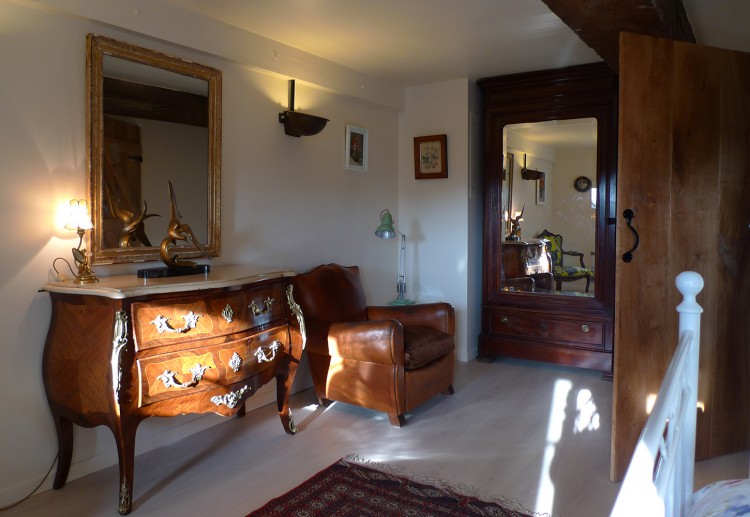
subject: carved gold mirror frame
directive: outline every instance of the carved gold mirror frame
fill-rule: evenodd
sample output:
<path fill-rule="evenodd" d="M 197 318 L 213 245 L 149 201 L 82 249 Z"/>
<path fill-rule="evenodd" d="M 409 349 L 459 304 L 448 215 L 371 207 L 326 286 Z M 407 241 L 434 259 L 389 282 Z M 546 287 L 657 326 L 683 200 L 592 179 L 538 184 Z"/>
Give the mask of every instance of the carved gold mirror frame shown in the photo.
<path fill-rule="evenodd" d="M 153 212 L 151 200 L 168 198 L 167 179 L 175 184 L 178 198 L 196 193 L 202 198 L 202 188 L 206 189 L 206 220 L 190 221 L 194 228 L 205 226 L 204 235 L 199 235 L 203 249 L 211 256 L 220 256 L 220 242 L 221 144 L 221 71 L 213 68 L 105 37 L 89 34 L 87 38 L 87 75 L 88 115 L 87 119 L 89 162 L 89 193 L 93 227 L 90 247 L 93 264 L 121 263 L 159 260 L 159 244 L 165 235 L 169 217 L 168 211 L 159 218 L 147 219 L 153 236 L 145 241 L 155 241 L 149 246 L 139 242 L 124 245 L 112 244 L 112 239 L 104 240 L 104 209 L 111 211 L 111 192 L 105 192 L 104 103 L 104 79 L 105 59 L 115 58 L 140 65 L 145 70 L 154 74 L 174 73 L 207 83 L 202 101 L 207 104 L 207 113 L 201 113 L 202 121 L 198 125 L 207 125 L 206 160 L 205 181 L 202 177 L 181 183 L 179 166 L 162 166 L 158 174 L 163 175 L 163 187 L 144 193 L 143 199 L 149 199 L 149 212 Z M 202 254 L 196 247 L 188 245 L 174 247 L 181 257 L 197 257 Z M 126 208 L 135 214 L 145 211 L 139 198 L 138 205 Z M 142 84 L 135 85 L 147 87 L 148 79 L 144 79 Z"/>

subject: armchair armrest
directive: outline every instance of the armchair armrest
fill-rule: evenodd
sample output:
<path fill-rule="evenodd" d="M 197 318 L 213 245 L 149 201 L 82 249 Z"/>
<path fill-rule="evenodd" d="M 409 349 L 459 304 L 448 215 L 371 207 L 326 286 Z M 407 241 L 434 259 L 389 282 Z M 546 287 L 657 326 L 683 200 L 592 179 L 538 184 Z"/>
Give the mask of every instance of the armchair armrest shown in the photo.
<path fill-rule="evenodd" d="M 403 328 L 401 323 L 392 319 L 379 321 L 362 321 L 339 323 L 335 323 L 330 326 L 328 336 L 329 356 L 369 362 L 392 365 L 404 365 L 404 351 Z"/>
<path fill-rule="evenodd" d="M 455 334 L 455 313 L 452 305 L 444 302 L 431 303 L 400 306 L 371 306 L 367 307 L 368 320 L 375 320 L 394 319 L 406 326 L 418 326 L 431 328 L 443 332 L 452 336 Z"/>
<path fill-rule="evenodd" d="M 583 257 L 584 257 L 584 254 L 580 252 L 570 251 L 563 251 L 562 253 L 565 255 L 575 256 L 579 258 L 580 262 L 580 267 L 585 268 L 586 268 Z"/>

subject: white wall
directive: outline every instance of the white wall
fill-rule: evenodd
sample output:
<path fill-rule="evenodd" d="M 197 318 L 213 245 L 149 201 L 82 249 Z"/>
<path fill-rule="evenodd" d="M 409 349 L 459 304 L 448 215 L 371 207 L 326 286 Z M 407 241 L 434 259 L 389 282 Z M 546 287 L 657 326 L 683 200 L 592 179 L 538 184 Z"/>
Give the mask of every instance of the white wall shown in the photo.
<path fill-rule="evenodd" d="M 85 35 L 91 31 L 218 68 L 223 71 L 222 254 L 213 264 L 250 263 L 302 271 L 321 263 L 359 264 L 370 303 L 384 303 L 394 297 L 397 247 L 372 235 L 382 209 L 389 206 L 410 240 L 410 288 L 419 300 L 445 299 L 457 307 L 459 359 L 474 357 L 479 324 L 479 274 L 481 263 L 481 188 L 478 180 L 477 143 L 469 139 L 478 126 L 475 86 L 463 80 L 412 90 L 408 110 L 402 90 L 294 49 L 184 11 L 162 0 L 39 0 L 20 3 L 0 1 L 0 58 L 4 71 L 0 89 L 0 172 L 3 182 L 0 211 L 9 233 L 0 271 L 0 325 L 3 331 L 0 371 L 0 506 L 17 500 L 34 488 L 50 467 L 58 449 L 41 379 L 41 358 L 51 311 L 48 294 L 36 291 L 52 278 L 51 263 L 57 257 L 68 257 L 78 240 L 61 226 L 68 200 L 86 196 Z M 69 480 L 117 462 L 113 438 L 107 428 L 84 429 L 76 426 L 74 456 Z M 415 135 L 448 133 L 449 179 L 414 181 L 411 138 Z M 138 430 L 138 454 L 222 421 L 219 416 L 194 416 L 146 420 Z M 321 135 L 300 138 L 286 137 L 277 118 L 287 101 L 287 78 L 297 77 L 297 109 L 331 119 Z M 369 164 L 367 173 L 344 171 L 344 134 L 347 123 L 369 129 Z M 130 274 L 141 265 L 94 266 L 97 275 Z M 250 400 L 257 406 L 275 398 L 271 385 Z M 309 386 L 308 374 L 302 368 L 298 380 Z"/>
<path fill-rule="evenodd" d="M 399 133 L 399 208 L 395 217 L 397 225 L 407 236 L 407 276 L 409 297 L 422 301 L 446 301 L 452 303 L 456 311 L 456 358 L 465 362 L 476 356 L 479 320 L 477 284 L 481 280 L 475 273 L 481 270 L 481 251 L 477 252 L 478 246 L 471 246 L 481 240 L 481 211 L 477 217 L 477 206 L 481 207 L 481 188 L 478 184 L 479 164 L 476 159 L 478 149 L 470 145 L 471 127 L 478 127 L 478 117 L 472 119 L 470 101 L 474 94 L 473 87 L 465 78 L 442 83 L 409 88 L 406 94 L 406 110 L 401 115 Z M 416 180 L 414 173 L 413 137 L 446 134 L 447 144 L 448 178 Z M 475 229 L 470 232 L 470 219 Z M 471 318 L 469 312 L 470 301 L 472 305 Z M 479 232 L 475 233 L 478 218 Z M 396 246 L 393 250 L 395 260 Z"/>

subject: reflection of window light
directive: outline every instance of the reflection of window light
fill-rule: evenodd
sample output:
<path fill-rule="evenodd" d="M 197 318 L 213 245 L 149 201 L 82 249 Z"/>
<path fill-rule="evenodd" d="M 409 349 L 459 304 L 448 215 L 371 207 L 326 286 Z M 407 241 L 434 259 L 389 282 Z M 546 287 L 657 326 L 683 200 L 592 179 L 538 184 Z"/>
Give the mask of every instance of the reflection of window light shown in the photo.
<path fill-rule="evenodd" d="M 545 445 L 538 487 L 535 511 L 542 514 L 552 514 L 555 498 L 555 486 L 550 476 L 550 468 L 554 459 L 557 445 L 563 436 L 564 425 L 566 418 L 566 408 L 568 397 L 573 387 L 572 382 L 566 379 L 558 379 L 555 383 L 553 390 Z M 576 395 L 575 420 L 572 430 L 573 434 L 598 430 L 600 426 L 600 418 L 592 392 L 588 389 L 580 389 Z"/>
<path fill-rule="evenodd" d="M 558 379 L 555 384 L 552 397 L 545 447 L 535 507 L 535 512 L 551 514 L 554 504 L 555 486 L 549 474 L 550 467 L 554 458 L 556 446 L 562 436 L 563 424 L 565 417 L 566 400 L 573 384 L 568 380 Z"/>
<path fill-rule="evenodd" d="M 586 431 L 593 431 L 598 429 L 600 424 L 599 414 L 591 392 L 587 389 L 583 389 L 578 392 L 577 398 L 576 417 L 573 432 L 576 434 Z"/>
<path fill-rule="evenodd" d="M 590 190 L 591 202 L 591 206 L 592 208 L 596 208 L 597 204 L 597 194 L 598 190 L 596 187 L 592 187 Z"/>

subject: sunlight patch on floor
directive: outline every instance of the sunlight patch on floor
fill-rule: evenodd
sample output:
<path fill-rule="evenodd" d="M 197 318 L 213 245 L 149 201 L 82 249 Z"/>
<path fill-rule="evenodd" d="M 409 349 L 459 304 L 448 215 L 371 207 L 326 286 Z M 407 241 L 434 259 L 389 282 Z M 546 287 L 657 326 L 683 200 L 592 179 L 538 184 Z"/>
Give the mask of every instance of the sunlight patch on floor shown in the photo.
<path fill-rule="evenodd" d="M 550 469 L 555 456 L 556 448 L 563 435 L 566 412 L 567 401 L 573 386 L 572 382 L 566 379 L 558 379 L 553 388 L 546 440 L 542 462 L 534 512 L 552 514 L 555 500 L 555 486 L 550 476 Z M 600 426 L 599 414 L 591 390 L 583 388 L 575 394 L 575 418 L 572 424 L 572 434 L 577 434 L 589 431 L 596 431 Z"/>
<path fill-rule="evenodd" d="M 562 434 L 562 427 L 565 417 L 566 399 L 573 385 L 569 380 L 557 379 L 553 391 L 545 446 L 537 493 L 537 498 L 534 510 L 540 513 L 547 513 L 551 514 L 554 502 L 555 490 L 554 484 L 549 476 L 550 467 L 554 458 L 556 444 L 558 443 Z"/>
<path fill-rule="evenodd" d="M 599 413 L 590 390 L 586 389 L 580 389 L 577 395 L 576 406 L 576 417 L 573 432 L 577 434 L 587 431 L 594 431 L 600 428 L 600 424 Z"/>

